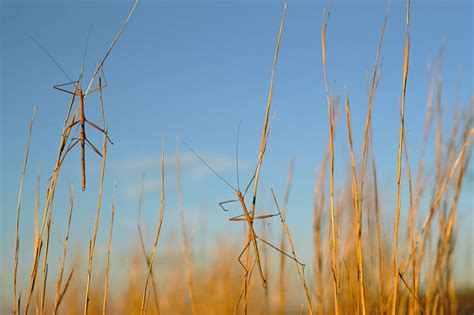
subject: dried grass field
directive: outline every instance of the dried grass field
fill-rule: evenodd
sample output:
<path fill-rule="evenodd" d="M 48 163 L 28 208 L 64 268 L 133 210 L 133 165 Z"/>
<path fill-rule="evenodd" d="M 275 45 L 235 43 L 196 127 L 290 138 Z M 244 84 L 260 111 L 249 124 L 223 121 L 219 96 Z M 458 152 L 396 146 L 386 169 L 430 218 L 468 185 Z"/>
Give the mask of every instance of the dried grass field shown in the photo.
<path fill-rule="evenodd" d="M 411 2 L 391 4 L 404 7 L 404 42 L 399 85 L 391 87 L 399 101 L 399 115 L 393 118 L 400 128 L 385 141 L 398 147 L 392 165 L 376 160 L 381 148 L 374 145 L 373 110 L 380 80 L 384 78 L 382 63 L 384 40 L 390 15 L 389 8 L 376 34 L 379 43 L 372 48 L 375 58 L 367 77 L 367 101 L 362 121 L 354 123 L 354 110 L 351 103 L 351 88 L 334 91 L 328 62 L 333 58 L 327 41 L 331 36 L 332 14 L 338 14 L 329 5 L 322 16 L 318 38 L 322 59 L 317 61 L 322 70 L 324 99 L 320 100 L 327 115 L 326 141 L 315 145 L 325 154 L 314 177 L 312 208 L 297 210 L 313 228 L 304 238 L 312 246 L 300 248 L 293 237 L 296 227 L 291 221 L 294 170 L 299 161 L 290 160 L 284 190 L 262 188 L 263 168 L 270 153 L 266 149 L 279 139 L 271 134 L 275 115 L 272 106 L 274 83 L 278 81 L 279 50 L 284 43 L 287 4 L 281 5 L 281 21 L 276 29 L 273 61 L 266 103 L 255 107 L 255 114 L 264 113 L 259 132 L 253 135 L 258 146 L 250 178 L 229 181 L 197 147 L 179 139 L 174 143 L 160 139 L 135 139 L 160 148 L 158 204 L 153 204 L 154 220 L 141 220 L 144 185 L 136 194 L 138 218 L 134 234 L 126 236 L 134 246 L 124 249 L 130 254 L 126 264 L 116 258 L 116 228 L 120 221 L 120 182 L 110 185 L 104 182 L 105 173 L 114 176 L 108 162 L 110 146 L 122 140 L 110 134 L 106 115 L 115 109 L 107 104 L 107 86 L 115 77 L 105 75 L 108 57 L 118 50 L 129 25 L 134 22 L 137 0 L 108 45 L 107 51 L 97 63 L 91 76 L 82 75 L 84 68 L 66 84 L 54 86 L 69 97 L 68 106 L 61 108 L 64 116 L 62 132 L 49 135 L 58 140 L 57 145 L 44 150 L 58 150 L 45 186 L 37 184 L 36 196 L 24 195 L 23 183 L 35 179 L 30 160 L 37 153 L 30 150 L 31 137 L 35 134 L 35 109 L 29 127 L 28 139 L 17 139 L 25 144 L 23 169 L 18 173 L 17 208 L 5 210 L 16 214 L 8 224 L 16 227 L 11 238 L 13 252 L 3 252 L 12 267 L 2 273 L 9 292 L 1 292 L 1 314 L 355 314 L 472 314 L 474 310 L 474 287 L 460 287 L 455 281 L 460 263 L 472 270 L 472 262 L 458 262 L 456 252 L 465 250 L 473 240 L 459 240 L 459 223 L 466 211 L 472 211 L 472 186 L 468 186 L 472 143 L 474 97 L 466 104 L 442 102 L 442 91 L 447 82 L 442 80 L 443 44 L 430 69 L 430 83 L 426 90 L 422 133 L 408 132 L 405 118 L 414 107 L 406 102 L 406 94 L 411 88 L 411 22 Z M 219 224 L 241 226 L 240 238 L 220 236 L 205 242 L 196 241 L 215 219 L 199 225 L 188 217 L 186 197 L 181 181 L 181 164 L 185 151 L 228 191 L 231 199 L 211 206 L 210 214 L 229 210 L 229 218 Z M 77 203 L 86 189 L 98 199 L 88 228 L 79 228 L 75 221 Z M 163 234 L 173 210 L 180 220 L 171 234 Z M 39 54 L 45 54 L 61 68 L 43 45 L 32 37 Z M 236 147 L 238 172 L 239 148 L 246 144 L 229 138 L 229 146 Z M 80 170 L 80 181 L 67 179 L 71 168 Z M 22 200 L 35 198 L 34 210 L 23 206 Z M 408 147 L 408 137 L 416 137 L 420 144 L 415 148 Z M 345 151 L 337 150 L 335 137 L 344 139 Z M 259 201 L 264 192 L 272 203 L 261 207 Z M 73 153 L 79 156 L 80 164 L 66 163 Z M 55 207 L 58 197 L 69 201 L 67 206 Z M 100 168 L 89 167 L 90 159 L 100 159 Z M 34 217 L 34 226 L 25 223 L 24 216 Z M 69 243 L 70 233 L 80 238 L 80 242 Z M 386 169 L 396 176 L 381 179 Z M 470 208 L 458 201 L 470 197 Z M 176 197 L 177 206 L 170 209 L 170 199 Z M 33 240 L 23 235 L 33 229 Z M 104 193 L 113 196 L 110 201 L 102 198 Z M 93 98 L 100 106 L 90 107 Z M 29 273 L 22 272 L 25 264 Z"/>

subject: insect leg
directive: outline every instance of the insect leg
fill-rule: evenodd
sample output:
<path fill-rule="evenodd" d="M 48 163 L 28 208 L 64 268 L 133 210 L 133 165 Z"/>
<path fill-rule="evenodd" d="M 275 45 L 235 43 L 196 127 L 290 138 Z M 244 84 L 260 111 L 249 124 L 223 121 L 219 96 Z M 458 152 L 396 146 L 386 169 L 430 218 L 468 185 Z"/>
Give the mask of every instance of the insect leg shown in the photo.
<path fill-rule="evenodd" d="M 224 208 L 223 204 L 236 202 L 239 201 L 238 199 L 236 200 L 230 200 L 219 202 L 219 206 L 226 212 L 230 211 L 229 210 L 225 208 Z"/>
<path fill-rule="evenodd" d="M 235 306 L 234 305 L 234 310 L 233 315 L 237 314 L 237 311 L 241 301 L 243 295 L 244 295 L 247 279 L 244 278 L 244 280 L 242 284 L 240 292 L 239 297 Z M 251 264 L 249 272 L 250 276 L 250 278 L 254 270 L 255 264 L 256 266 L 256 257 Z"/>
<path fill-rule="evenodd" d="M 267 241 L 263 239 L 256 235 L 255 236 L 255 237 L 264 243 L 278 252 L 289 258 L 299 264 L 300 266 L 305 267 L 305 264 L 302 263 L 289 254 L 283 251 L 274 245 Z"/>
<path fill-rule="evenodd" d="M 87 122 L 87 123 L 101 132 L 104 133 L 107 138 L 107 139 L 112 145 L 113 143 L 110 139 L 108 135 L 106 130 L 103 129 L 96 124 L 86 119 L 85 122 Z"/>
<path fill-rule="evenodd" d="M 229 221 L 247 221 L 245 217 L 245 214 L 241 214 L 243 215 L 234 216 L 236 217 L 229 218 Z"/>
<path fill-rule="evenodd" d="M 66 156 L 79 141 L 79 139 L 75 138 L 73 138 L 71 143 L 69 145 L 65 152 L 64 152 L 62 157 L 60 161 L 60 164 L 62 164 Z"/>
<path fill-rule="evenodd" d="M 55 85 L 52 87 L 55 89 L 69 94 L 76 95 L 77 84 L 79 83 L 78 79 L 77 81 L 73 81 L 66 83 Z M 62 87 L 70 85 L 71 85 L 74 84 L 75 86 L 74 91 L 70 91 L 63 88 Z"/>
<path fill-rule="evenodd" d="M 250 244 L 250 240 L 249 240 L 246 245 L 243 249 L 239 255 L 237 261 L 238 259 L 239 264 L 242 266 L 245 271 L 245 277 L 247 277 L 248 273 L 248 269 L 246 268 L 244 264 L 241 260 L 241 259 L 243 255 L 246 251 Z"/>
<path fill-rule="evenodd" d="M 70 129 L 80 122 L 79 120 L 74 120 L 76 121 L 72 121 L 69 125 L 65 131 L 65 134 L 67 134 Z"/>
<path fill-rule="evenodd" d="M 105 88 L 108 87 L 108 83 L 104 84 L 106 85 L 101 85 L 101 86 L 92 90 L 88 92 L 85 96 L 88 96 L 94 93 L 95 92 L 96 92 Z"/>
<path fill-rule="evenodd" d="M 66 150 L 65 154 L 66 154 L 70 151 L 71 151 L 74 146 L 79 142 L 79 139 L 77 138 L 73 138 L 72 137 L 71 142 L 67 149 Z"/>
<path fill-rule="evenodd" d="M 270 218 L 276 216 L 280 215 L 278 214 L 266 214 L 264 215 L 255 216 L 253 219 L 254 220 Z M 247 218 L 243 217 L 245 216 L 245 214 L 241 214 L 243 215 L 240 215 L 230 218 L 229 221 L 247 221 Z"/>
<path fill-rule="evenodd" d="M 266 214 L 262 215 L 256 216 L 253 218 L 254 220 L 259 219 L 264 219 L 269 218 L 280 215 L 278 214 Z"/>
<path fill-rule="evenodd" d="M 101 157 L 102 157 L 102 155 L 98 149 L 86 138 L 85 139 L 85 140 L 89 147 L 97 154 Z"/>

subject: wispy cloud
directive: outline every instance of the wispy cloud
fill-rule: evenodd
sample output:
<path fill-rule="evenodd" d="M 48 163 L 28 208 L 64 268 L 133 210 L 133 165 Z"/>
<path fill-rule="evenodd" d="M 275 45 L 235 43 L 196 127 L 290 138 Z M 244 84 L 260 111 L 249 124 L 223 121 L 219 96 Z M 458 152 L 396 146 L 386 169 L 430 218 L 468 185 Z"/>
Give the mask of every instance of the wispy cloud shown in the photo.
<path fill-rule="evenodd" d="M 161 190 L 161 179 L 144 179 L 143 182 L 136 182 L 129 184 L 128 188 L 127 189 L 127 193 L 129 197 L 134 197 L 139 195 L 142 189 L 142 184 L 143 186 L 143 194 L 147 193 L 159 191 Z"/>
<path fill-rule="evenodd" d="M 126 172 L 146 172 L 159 171 L 161 168 L 161 156 L 137 156 L 125 158 L 117 161 L 110 166 L 114 168 Z M 189 171 L 195 176 L 206 176 L 212 173 L 196 156 L 189 153 L 185 153 L 180 155 L 180 164 L 182 171 Z M 217 172 L 224 172 L 232 170 L 235 170 L 236 164 L 235 157 L 233 157 L 222 155 L 209 155 L 205 155 L 205 161 Z M 175 155 L 165 156 L 165 168 L 176 168 L 176 159 Z M 248 160 L 240 158 L 239 163 L 239 168 L 243 170 L 247 170 L 250 164 Z"/>
<path fill-rule="evenodd" d="M 118 160 L 111 164 L 111 167 L 123 173 L 149 173 L 160 172 L 161 168 L 161 156 L 157 155 L 155 156 L 137 156 L 125 158 Z M 195 177 L 205 177 L 213 174 L 195 155 L 189 153 L 185 153 L 180 155 L 180 166 L 183 174 L 187 173 Z M 205 154 L 205 160 L 217 173 L 235 172 L 236 166 L 235 157 L 220 155 Z M 145 193 L 159 191 L 161 187 L 161 178 L 145 178 L 143 184 Z M 140 192 L 142 183 L 140 181 L 130 184 L 128 191 L 130 196 L 135 196 Z M 174 169 L 176 166 L 176 159 L 175 155 L 165 156 L 165 169 Z M 243 171 L 248 170 L 251 163 L 248 159 L 239 158 L 239 169 Z M 171 180 L 174 182 L 175 178 L 172 174 Z M 166 179 L 169 183 L 170 178 Z"/>

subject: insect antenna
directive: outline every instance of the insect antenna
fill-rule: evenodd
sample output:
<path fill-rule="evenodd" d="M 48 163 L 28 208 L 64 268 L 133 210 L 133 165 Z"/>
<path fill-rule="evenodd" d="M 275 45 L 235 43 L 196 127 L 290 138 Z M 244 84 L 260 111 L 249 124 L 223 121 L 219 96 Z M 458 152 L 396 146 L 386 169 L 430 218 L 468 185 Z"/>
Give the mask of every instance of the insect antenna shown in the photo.
<path fill-rule="evenodd" d="M 182 139 L 183 144 L 206 166 L 209 170 L 228 186 L 233 190 L 237 193 L 237 189 L 234 187 L 225 179 L 216 171 L 195 151 L 183 140 Z"/>
<path fill-rule="evenodd" d="M 91 24 L 88 31 L 85 47 L 83 57 L 83 61 L 81 66 L 81 70 L 80 73 L 81 73 L 80 77 L 82 78 L 83 72 L 85 68 L 86 59 L 88 48 L 89 41 L 92 29 L 92 24 Z M 82 87 L 82 79 L 80 83 L 81 85 L 81 89 Z"/>
<path fill-rule="evenodd" d="M 70 81 L 73 81 L 69 75 L 68 75 L 64 69 L 54 57 L 50 54 L 48 50 L 37 41 L 33 36 L 26 32 L 24 33 L 43 51 L 50 59 L 62 72 Z"/>
<path fill-rule="evenodd" d="M 106 53 L 96 69 L 95 70 L 90 80 L 86 90 L 84 94 L 85 94 L 86 96 L 90 89 L 95 78 L 98 74 L 99 70 L 101 69 L 107 58 L 110 53 L 118 40 L 129 21 L 138 3 L 138 0 L 135 0 L 134 4 L 122 26 L 118 33 L 116 35 L 109 47 Z"/>

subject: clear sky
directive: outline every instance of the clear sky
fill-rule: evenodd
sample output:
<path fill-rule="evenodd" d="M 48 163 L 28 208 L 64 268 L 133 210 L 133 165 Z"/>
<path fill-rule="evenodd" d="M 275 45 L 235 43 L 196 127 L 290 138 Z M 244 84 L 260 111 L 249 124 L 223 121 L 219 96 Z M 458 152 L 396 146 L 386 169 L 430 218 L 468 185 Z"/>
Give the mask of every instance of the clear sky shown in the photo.
<path fill-rule="evenodd" d="M 283 4 L 279 1 L 142 1 L 105 65 L 109 86 L 104 92 L 107 122 L 114 146 L 109 146 L 105 184 L 104 207 L 99 240 L 104 245 L 114 178 L 118 182 L 117 214 L 113 247 L 117 255 L 124 255 L 136 239 L 136 203 L 142 175 L 146 171 L 143 217 L 147 239 L 151 240 L 159 205 L 159 172 L 160 138 L 164 135 L 167 165 L 166 174 L 167 211 L 164 231 L 173 237 L 171 230 L 177 226 L 174 159 L 177 135 L 186 140 L 224 176 L 235 184 L 235 146 L 238 123 L 242 121 L 240 140 L 240 173 L 242 182 L 247 181 L 256 161 L 277 35 Z M 131 7 L 131 1 L 59 1 L 51 2 L 3 1 L 1 5 L 0 114 L 1 215 L 0 236 L 1 276 L 11 270 L 17 194 L 29 121 L 33 105 L 37 108 L 23 198 L 21 225 L 26 262 L 30 257 L 36 170 L 41 174 L 42 202 L 47 181 L 51 173 L 69 96 L 52 89 L 53 85 L 69 81 L 25 33 L 29 33 L 40 42 L 73 78 L 78 75 L 90 24 L 92 28 L 86 59 L 86 77 L 90 76 L 94 66 L 102 57 Z M 262 175 L 261 202 L 270 208 L 270 186 L 282 197 L 289 161 L 293 157 L 296 161 L 293 191 L 290 199 L 289 220 L 300 250 L 311 244 L 312 192 L 316 171 L 323 157 L 328 137 L 327 117 L 321 61 L 320 31 L 325 1 L 289 1 L 275 82 L 272 110 L 276 113 Z M 414 166 L 422 133 L 429 80 L 428 63 L 434 59 L 441 42 L 445 42 L 442 70 L 443 88 L 447 133 L 458 79 L 461 83 L 460 104 L 468 104 L 473 88 L 473 6 L 471 1 L 419 1 L 412 2 L 410 62 L 406 106 L 406 134 Z M 346 86 L 350 97 L 356 152 L 359 156 L 367 103 L 367 75 L 372 69 L 386 6 L 385 1 L 335 1 L 327 33 L 328 76 L 331 89 L 342 95 Z M 392 1 L 382 52 L 383 60 L 382 76 L 376 98 L 373 116 L 374 142 L 382 184 L 391 202 L 390 190 L 395 189 L 396 155 L 398 136 L 406 5 L 404 1 Z M 208 236 L 242 232 L 216 204 L 232 197 L 232 192 L 182 146 L 182 178 L 185 208 L 191 226 L 197 230 L 200 222 L 207 221 Z M 63 234 L 67 207 L 66 180 L 74 184 L 76 204 L 71 234 L 74 240 L 86 243 L 79 235 L 88 235 L 96 204 L 100 159 L 89 151 L 87 157 L 89 185 L 86 192 L 80 192 L 80 152 L 76 149 L 68 158 L 61 176 L 55 206 L 56 225 Z M 345 122 L 341 118 L 336 143 L 336 185 L 344 186 L 349 163 Z M 472 196 L 472 170 L 468 177 L 460 215 L 468 218 L 460 226 L 472 241 Z M 91 97 L 86 103 L 86 113 L 92 121 L 100 121 L 98 100 Z M 93 142 L 101 147 L 101 137 L 92 128 L 88 133 Z M 386 207 L 384 217 L 390 219 L 395 202 Z"/>

